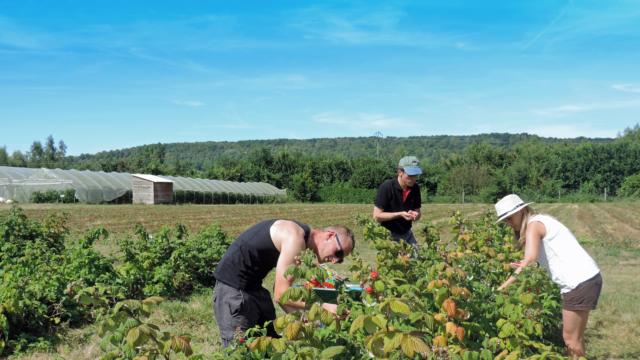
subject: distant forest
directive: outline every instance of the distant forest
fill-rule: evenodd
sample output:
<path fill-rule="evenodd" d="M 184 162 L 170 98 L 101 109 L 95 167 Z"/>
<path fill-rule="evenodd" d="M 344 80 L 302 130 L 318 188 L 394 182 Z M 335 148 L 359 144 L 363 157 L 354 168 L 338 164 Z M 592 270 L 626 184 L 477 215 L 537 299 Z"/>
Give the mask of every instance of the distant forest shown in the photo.
<path fill-rule="evenodd" d="M 217 142 L 154 144 L 77 156 L 66 156 L 66 144 L 61 139 L 57 144 L 51 135 L 44 143 L 35 140 L 28 152 L 14 151 L 10 156 L 5 147 L 0 147 L 0 165 L 125 172 L 183 176 L 246 182 L 253 181 L 269 183 L 286 190 L 293 200 L 316 202 L 372 202 L 378 185 L 386 179 L 395 176 L 396 164 L 401 157 L 412 154 L 420 158 L 424 173 L 419 179 L 424 201 L 443 202 L 492 202 L 504 194 L 515 192 L 532 201 L 596 201 L 615 198 L 640 198 L 640 127 L 626 128 L 616 139 L 600 139 L 586 138 L 564 139 L 547 138 L 526 134 L 509 134 L 497 133 L 466 136 L 369 137 L 296 140 L 287 139 Z"/>

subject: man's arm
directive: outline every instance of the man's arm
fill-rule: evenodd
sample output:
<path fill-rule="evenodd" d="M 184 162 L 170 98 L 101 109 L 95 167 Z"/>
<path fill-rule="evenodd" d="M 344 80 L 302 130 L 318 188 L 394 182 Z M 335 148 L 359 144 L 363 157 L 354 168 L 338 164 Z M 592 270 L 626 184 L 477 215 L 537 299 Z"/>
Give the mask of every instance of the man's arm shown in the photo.
<path fill-rule="evenodd" d="M 280 243 L 280 255 L 276 266 L 276 270 L 274 292 L 274 300 L 279 303 L 283 310 L 288 313 L 298 310 L 305 309 L 305 302 L 301 301 L 291 301 L 284 304 L 280 304 L 280 298 L 284 293 L 292 284 L 294 280 L 293 277 L 284 275 L 290 265 L 295 264 L 295 259 L 306 247 L 304 240 L 304 230 L 294 222 L 281 220 L 272 226 L 271 233 L 272 239 L 278 239 Z M 337 304 L 322 303 L 322 308 L 335 314 L 337 311 Z"/>
<path fill-rule="evenodd" d="M 409 211 L 391 212 L 386 212 L 374 205 L 373 216 L 374 220 L 380 223 L 383 222 L 393 220 L 397 218 L 404 218 L 405 220 L 412 221 L 416 220 L 413 215 Z M 419 214 L 419 208 L 418 211 Z"/>
<path fill-rule="evenodd" d="M 295 264 L 295 257 L 299 255 L 305 249 L 304 234 L 304 230 L 294 222 L 290 221 L 277 221 L 270 230 L 272 239 L 277 239 L 280 245 L 280 254 L 277 263 L 276 268 L 274 292 L 274 300 L 279 303 L 281 297 L 284 293 L 292 284 L 294 279 L 290 276 L 285 276 L 285 273 L 290 265 Z M 291 312 L 300 309 L 304 309 L 305 303 L 300 301 L 298 302 L 288 302 L 285 304 L 280 304 L 285 312 Z"/>

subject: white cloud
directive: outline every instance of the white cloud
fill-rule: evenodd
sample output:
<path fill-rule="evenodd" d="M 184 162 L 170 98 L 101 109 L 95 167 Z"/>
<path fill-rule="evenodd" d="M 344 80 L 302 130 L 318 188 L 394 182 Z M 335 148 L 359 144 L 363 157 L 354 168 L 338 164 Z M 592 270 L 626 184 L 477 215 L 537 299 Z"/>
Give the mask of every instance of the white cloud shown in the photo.
<path fill-rule="evenodd" d="M 402 10 L 390 7 L 386 7 L 379 9 L 353 9 L 349 11 L 341 10 L 340 12 L 316 7 L 297 12 L 293 16 L 292 26 L 298 31 L 302 32 L 307 39 L 322 40 L 336 44 L 357 45 L 382 45 L 420 47 L 442 46 L 460 49 L 466 48 L 470 45 L 461 40 L 462 36 L 453 34 L 438 34 L 422 31 L 409 31 L 402 28 L 401 22 L 406 15 Z"/>
<path fill-rule="evenodd" d="M 568 104 L 560 106 L 533 110 L 534 113 L 540 115 L 547 117 L 562 117 L 572 115 L 578 113 L 606 110 L 612 110 L 630 108 L 640 107 L 640 99 L 633 99 L 635 100 L 621 101 L 615 101 L 599 103 L 581 104 Z"/>
<path fill-rule="evenodd" d="M 640 85 L 630 84 L 615 84 L 611 86 L 613 89 L 624 92 L 639 93 L 640 93 Z"/>
<path fill-rule="evenodd" d="M 240 78 L 238 79 L 231 79 L 236 83 L 242 83 L 242 87 L 255 88 L 257 87 L 262 88 L 284 90 L 298 90 L 318 87 L 319 84 L 310 80 L 307 76 L 293 73 L 289 74 L 286 73 L 282 74 L 269 74 L 261 76 Z"/>
<path fill-rule="evenodd" d="M 614 138 L 618 132 L 614 130 L 608 130 L 596 129 L 584 124 L 555 124 L 551 125 L 545 124 L 543 125 L 534 125 L 523 130 L 523 132 L 544 137 L 563 138 L 590 137 L 588 138 Z"/>
<path fill-rule="evenodd" d="M 579 105 L 574 105 L 568 104 L 570 105 L 565 105 L 554 107 L 547 108 L 534 111 L 537 114 L 547 116 L 565 116 L 571 114 L 587 111 L 588 107 L 583 106 Z"/>
<path fill-rule="evenodd" d="M 234 122 L 232 123 L 227 123 L 217 126 L 218 127 L 228 129 L 252 129 L 256 127 L 251 124 L 243 122 Z"/>
<path fill-rule="evenodd" d="M 31 29 L 26 28 L 20 25 L 11 19 L 0 15 L 0 45 L 3 45 L 22 50 L 43 50 L 51 45 L 55 41 L 50 35 Z"/>
<path fill-rule="evenodd" d="M 364 129 L 377 130 L 381 130 L 398 127 L 401 123 L 404 126 L 412 126 L 416 125 L 412 121 L 402 118 L 389 116 L 385 114 L 369 113 L 364 113 L 350 114 L 331 112 L 324 112 L 312 116 L 312 121 L 319 124 L 324 124 L 340 126 L 350 130 L 360 130 Z"/>
<path fill-rule="evenodd" d="M 579 39 L 590 39 L 594 37 L 600 37 L 604 35 L 612 37 L 636 37 L 639 33 L 637 24 L 640 17 L 640 11 L 634 2 L 617 1 L 611 2 L 581 2 L 569 1 L 559 10 L 557 15 L 528 41 L 524 45 L 525 49 L 541 42 L 540 46 L 569 42 Z"/>
<path fill-rule="evenodd" d="M 194 100 L 173 100 L 172 103 L 176 105 L 188 107 L 201 107 L 205 105 L 203 102 Z"/>

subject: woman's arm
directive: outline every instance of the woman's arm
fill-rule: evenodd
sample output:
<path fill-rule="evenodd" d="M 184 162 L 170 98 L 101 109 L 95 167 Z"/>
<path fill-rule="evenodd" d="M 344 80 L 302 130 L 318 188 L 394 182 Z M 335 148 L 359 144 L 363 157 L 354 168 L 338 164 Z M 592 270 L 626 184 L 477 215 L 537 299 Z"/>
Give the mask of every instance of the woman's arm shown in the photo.
<path fill-rule="evenodd" d="M 517 280 L 517 278 L 527 265 L 536 263 L 540 252 L 540 248 L 542 241 L 546 233 L 546 228 L 540 221 L 532 221 L 527 227 L 525 238 L 526 238 L 524 259 L 520 261 L 517 267 L 509 277 L 498 289 L 498 291 L 502 291 Z"/>

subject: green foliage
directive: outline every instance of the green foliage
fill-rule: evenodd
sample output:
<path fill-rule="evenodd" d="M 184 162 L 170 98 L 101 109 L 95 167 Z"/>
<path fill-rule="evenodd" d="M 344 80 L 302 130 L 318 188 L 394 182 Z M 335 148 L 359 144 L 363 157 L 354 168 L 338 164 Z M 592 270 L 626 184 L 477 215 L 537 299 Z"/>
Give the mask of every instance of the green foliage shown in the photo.
<path fill-rule="evenodd" d="M 169 359 L 176 354 L 183 354 L 188 357 L 193 354 L 189 336 L 177 335 L 162 330 L 148 319 L 155 307 L 165 299 L 158 297 L 150 297 L 143 300 L 127 300 L 119 302 L 101 318 L 98 333 L 102 338 L 100 345 L 105 354 L 100 358 L 104 360 L 127 359 Z"/>
<path fill-rule="evenodd" d="M 291 183 L 292 190 L 292 194 L 295 199 L 304 202 L 310 202 L 318 200 L 318 185 L 314 179 L 309 171 L 304 171 L 304 172 L 293 175 L 292 184 Z"/>
<path fill-rule="evenodd" d="M 386 161 L 372 158 L 365 157 L 356 160 L 354 166 L 353 172 L 351 175 L 350 182 L 352 186 L 356 188 L 373 189 L 377 189 L 380 184 L 387 179 L 395 176 L 396 172 L 396 167 L 393 162 Z M 397 165 L 397 160 L 395 162 Z"/>
<path fill-rule="evenodd" d="M 204 229 L 196 236 L 188 237 L 185 226 L 179 225 L 172 229 L 164 227 L 155 234 L 150 234 L 139 224 L 136 228 L 136 237 L 120 239 L 118 243 L 123 255 L 122 264 L 117 267 L 120 280 L 127 289 L 127 294 L 135 298 L 154 295 L 169 296 L 186 296 L 199 287 L 213 285 L 215 281 L 213 274 L 216 265 L 228 247 L 229 241 L 227 236 L 218 225 L 213 225 Z"/>
<path fill-rule="evenodd" d="M 163 228 L 153 236 L 140 226 L 136 228 L 137 238 L 120 240 L 122 257 L 116 261 L 94 251 L 95 242 L 108 237 L 107 231 L 102 228 L 91 229 L 76 243 L 65 244 L 67 232 L 64 216 L 52 216 L 41 222 L 28 219 L 20 208 L 14 207 L 0 221 L 0 291 L 0 355 L 29 348 L 47 349 L 56 331 L 62 326 L 77 326 L 101 317 L 113 304 L 126 298 L 141 298 L 145 296 L 187 296 L 195 289 L 213 286 L 215 266 L 226 250 L 230 241 L 218 225 L 210 225 L 195 235 L 189 236 L 184 226 L 178 224 L 174 229 Z M 168 338 L 162 333 L 154 333 L 152 325 L 138 328 L 143 339 L 157 339 L 143 346 L 144 352 L 138 348 L 138 340 L 131 340 L 133 350 L 146 354 L 149 346 L 164 340 L 163 353 L 186 351 L 185 338 L 172 336 Z M 144 300 L 140 305 L 145 312 L 130 312 L 136 316 L 149 315 Z M 121 305 L 112 316 L 119 317 L 116 313 L 125 305 Z"/>
<path fill-rule="evenodd" d="M 0 277 L 4 280 L 0 284 L 0 305 L 3 314 L 0 323 L 7 323 L 1 329 L 4 338 L 3 343 L 13 350 L 36 344 L 33 339 L 45 337 L 64 323 L 74 324 L 84 321 L 87 316 L 73 299 L 73 284 L 93 285 L 99 282 L 115 284 L 116 278 L 111 263 L 95 252 L 91 247 L 93 243 L 103 232 L 99 230 L 89 233 L 79 243 L 68 248 L 64 244 L 67 231 L 64 218 L 57 216 L 49 217 L 41 223 L 27 218 L 20 208 L 13 207 L 7 216 L 0 220 Z M 39 344 L 49 343 L 45 340 Z"/>
<path fill-rule="evenodd" d="M 52 190 L 35 192 L 31 194 L 31 203 L 75 203 L 75 189 L 67 189 L 62 191 Z"/>
<path fill-rule="evenodd" d="M 517 193 L 537 202 L 572 201 L 600 201 L 605 190 L 610 194 L 617 194 L 625 178 L 640 172 L 640 144 L 637 126 L 627 129 L 616 139 L 554 139 L 525 134 L 488 134 L 469 136 L 422 136 L 402 138 L 390 137 L 377 137 L 293 140 L 284 139 L 229 142 L 210 142 L 149 145 L 76 157 L 63 157 L 67 146 L 62 142 L 56 148 L 51 137 L 44 145 L 36 141 L 26 156 L 18 151 L 9 156 L 0 150 L 0 164 L 36 167 L 51 164 L 64 168 L 160 174 L 246 182 L 265 182 L 287 190 L 291 200 L 309 202 L 320 201 L 371 202 L 364 190 L 375 190 L 384 180 L 395 176 L 395 165 L 400 157 L 411 154 L 420 158 L 424 173 L 417 179 L 430 198 L 424 197 L 425 201 L 444 202 L 491 202 L 508 193 Z M 270 202 L 275 199 L 239 195 L 186 192 L 177 192 L 175 198 L 178 203 L 253 203 Z M 354 189 L 351 196 L 346 196 L 345 182 Z M 44 196 L 43 201 L 50 201 L 51 197 Z M 334 189 L 338 194 L 329 194 Z"/>
<path fill-rule="evenodd" d="M 340 182 L 342 183 L 328 184 L 323 186 L 319 189 L 318 194 L 320 201 L 331 203 L 373 203 L 376 195 L 376 190 L 370 189 L 355 188 L 346 182 Z"/>
<path fill-rule="evenodd" d="M 623 182 L 619 190 L 618 191 L 618 195 L 623 197 L 627 197 L 640 198 L 640 173 L 637 174 L 626 177 Z"/>
<path fill-rule="evenodd" d="M 176 190 L 174 193 L 174 202 L 177 204 L 225 204 L 248 203 L 276 203 L 285 201 L 281 196 L 263 196 L 251 194 L 224 193 L 214 192 L 204 192 L 194 191 Z"/>
<path fill-rule="evenodd" d="M 425 226 L 421 246 L 417 252 L 408 244 L 389 240 L 387 231 L 369 219 L 362 217 L 358 220 L 364 229 L 364 240 L 370 242 L 377 252 L 375 265 L 366 264 L 355 255 L 351 267 L 351 281 L 359 282 L 364 289 L 361 299 L 354 299 L 338 288 L 338 316 L 325 312 L 306 279 L 321 280 L 326 274 L 313 263 L 313 254 L 303 254 L 286 273 L 304 285 L 291 288 L 281 297 L 281 302 L 304 300 L 307 309 L 278 317 L 273 324 L 283 338 L 275 339 L 254 330 L 238 335 L 234 343 L 214 358 L 249 359 L 313 359 L 333 356 L 337 358 L 438 359 L 510 359 L 533 358 L 561 359 L 562 343 L 559 326 L 561 315 L 559 292 L 541 269 L 529 268 L 507 292 L 497 292 L 496 288 L 507 278 L 511 270 L 509 263 L 522 257 L 522 252 L 514 248 L 512 234 L 505 226 L 495 224 L 490 213 L 475 223 L 470 223 L 454 212 L 450 222 L 454 238 L 444 241 L 432 225 Z"/>

